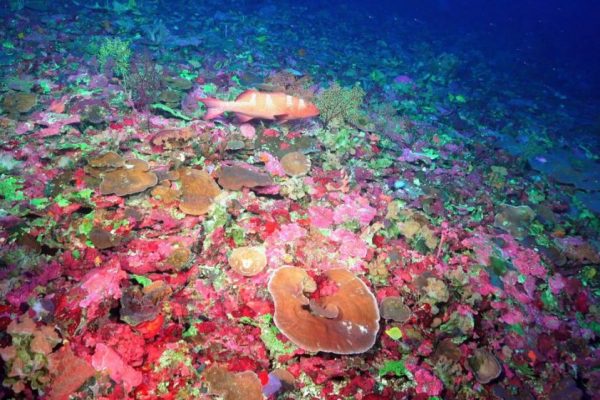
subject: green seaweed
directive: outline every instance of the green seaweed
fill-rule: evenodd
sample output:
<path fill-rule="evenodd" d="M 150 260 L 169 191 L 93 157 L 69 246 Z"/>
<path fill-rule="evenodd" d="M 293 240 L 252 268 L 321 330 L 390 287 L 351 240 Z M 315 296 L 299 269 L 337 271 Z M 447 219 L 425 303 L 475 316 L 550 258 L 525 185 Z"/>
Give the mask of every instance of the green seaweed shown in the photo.
<path fill-rule="evenodd" d="M 399 378 L 404 376 L 412 379 L 412 375 L 405 365 L 404 361 L 400 360 L 389 360 L 384 363 L 384 365 L 379 369 L 378 374 L 380 377 L 388 374 L 392 374 Z"/>
<path fill-rule="evenodd" d="M 23 188 L 23 180 L 20 178 L 12 176 L 0 175 L 0 197 L 3 197 L 5 200 L 10 202 L 15 201 L 19 201 L 24 199 L 24 195 L 21 189 Z"/>
<path fill-rule="evenodd" d="M 277 336 L 280 332 L 278 328 L 273 323 L 273 318 L 271 314 L 265 314 L 257 318 L 258 326 L 261 331 L 261 339 L 265 345 L 272 357 L 276 358 L 281 355 L 290 354 L 296 350 L 296 346 L 290 342 L 284 343 L 277 338 Z"/>
<path fill-rule="evenodd" d="M 154 109 L 163 111 L 169 114 L 174 117 L 181 119 L 185 121 L 191 121 L 192 119 L 193 118 L 189 117 L 178 110 L 176 110 L 164 104 L 160 103 L 156 103 L 151 105 L 151 108 Z"/>

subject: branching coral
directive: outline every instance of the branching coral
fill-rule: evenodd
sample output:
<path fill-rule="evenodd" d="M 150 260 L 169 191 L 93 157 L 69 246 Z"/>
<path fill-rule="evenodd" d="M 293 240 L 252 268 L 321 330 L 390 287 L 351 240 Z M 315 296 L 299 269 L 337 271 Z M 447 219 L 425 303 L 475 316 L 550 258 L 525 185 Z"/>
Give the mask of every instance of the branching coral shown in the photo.
<path fill-rule="evenodd" d="M 129 66 L 131 55 L 131 51 L 129 42 L 116 38 L 107 38 L 100 46 L 98 53 L 98 61 L 101 72 L 102 71 L 113 73 L 118 76 L 125 77 L 129 71 Z"/>
<path fill-rule="evenodd" d="M 160 91 L 164 86 L 159 68 L 149 55 L 143 54 L 135 56 L 129 67 L 128 73 L 123 74 L 124 78 L 124 85 L 135 107 L 140 110 L 147 110 L 150 105 L 158 100 Z"/>
<path fill-rule="evenodd" d="M 365 92 L 358 84 L 351 88 L 346 88 L 342 87 L 335 81 L 330 87 L 321 93 L 317 100 L 317 105 L 320 111 L 320 117 L 327 128 L 332 124 L 340 125 L 346 123 L 356 125 L 360 117 L 360 108 L 364 100 Z"/>

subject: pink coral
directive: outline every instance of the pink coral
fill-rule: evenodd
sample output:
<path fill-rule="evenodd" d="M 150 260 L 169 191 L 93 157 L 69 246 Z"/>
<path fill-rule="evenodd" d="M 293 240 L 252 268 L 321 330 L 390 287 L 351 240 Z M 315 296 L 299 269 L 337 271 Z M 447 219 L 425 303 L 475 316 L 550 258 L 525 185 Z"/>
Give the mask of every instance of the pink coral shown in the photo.
<path fill-rule="evenodd" d="M 549 278 L 548 284 L 553 294 L 556 295 L 560 293 L 564 288 L 566 286 L 564 278 L 560 274 L 556 274 Z"/>
<path fill-rule="evenodd" d="M 277 234 L 278 240 L 282 243 L 286 243 L 293 242 L 301 238 L 306 236 L 307 232 L 306 230 L 295 223 L 285 224 L 280 226 L 280 230 Z"/>
<path fill-rule="evenodd" d="M 541 261 L 538 253 L 537 253 L 531 249 L 520 249 L 511 255 L 511 259 L 514 265 L 522 274 L 531 276 L 539 278 L 545 278 L 547 271 L 541 264 Z"/>
<path fill-rule="evenodd" d="M 144 341 L 142 336 L 132 330 L 129 325 L 123 324 L 110 323 L 102 326 L 98 331 L 96 336 L 88 332 L 84 338 L 86 345 L 91 347 L 100 343 L 105 344 L 115 350 L 125 363 L 135 366 L 141 365 L 144 357 Z"/>
<path fill-rule="evenodd" d="M 499 319 L 502 321 L 508 324 L 512 325 L 524 322 L 525 320 L 523 314 L 519 311 L 515 309 L 510 309 Z"/>
<path fill-rule="evenodd" d="M 416 371 L 413 372 L 416 385 L 416 392 L 420 394 L 425 394 L 431 396 L 436 396 L 440 395 L 443 390 L 443 384 L 437 377 L 427 370 L 423 368 L 417 367 Z"/>
<path fill-rule="evenodd" d="M 40 125 L 44 125 L 48 127 L 42 129 L 38 131 L 35 135 L 41 137 L 45 137 L 52 136 L 60 134 L 63 127 L 67 125 L 79 123 L 80 121 L 80 116 L 76 114 L 71 116 L 66 116 L 62 114 L 46 113 L 39 113 L 36 121 L 35 122 Z"/>
<path fill-rule="evenodd" d="M 126 391 L 128 392 L 133 388 L 142 383 L 142 374 L 124 362 L 122 358 L 113 350 L 104 344 L 100 343 L 96 345 L 95 353 L 92 358 L 92 366 L 98 371 L 102 371 L 106 370 L 111 378 L 118 383 L 123 383 Z"/>
<path fill-rule="evenodd" d="M 339 243 L 340 247 L 339 251 L 341 260 L 346 260 L 353 257 L 360 258 L 364 258 L 367 256 L 368 248 L 365 242 L 357 234 L 345 229 L 337 229 L 331 233 L 330 238 L 334 241 Z"/>
<path fill-rule="evenodd" d="M 256 131 L 253 125 L 252 125 L 248 123 L 245 123 L 239 126 L 239 128 L 242 136 L 246 138 L 247 139 L 254 139 L 256 135 Z"/>
<path fill-rule="evenodd" d="M 344 203 L 336 208 L 334 214 L 334 223 L 339 224 L 354 220 L 358 221 L 361 226 L 367 226 L 372 221 L 378 211 L 369 205 L 369 201 L 365 198 L 358 195 L 349 195 L 344 198 Z"/>
<path fill-rule="evenodd" d="M 490 255 L 492 254 L 494 247 L 490 241 L 485 234 L 481 233 L 477 233 L 473 236 L 465 239 L 460 243 L 464 246 L 473 250 L 475 254 L 475 261 L 481 264 L 485 265 L 489 265 L 490 261 Z"/>
<path fill-rule="evenodd" d="M 286 175 L 285 171 L 279 160 L 271 154 L 267 152 L 261 152 L 259 155 L 259 159 L 265 163 L 265 168 L 267 172 L 274 176 L 278 176 L 282 177 Z"/>
<path fill-rule="evenodd" d="M 89 308 L 88 313 L 93 314 L 101 302 L 105 299 L 110 298 L 117 299 L 121 298 L 120 281 L 127 279 L 127 275 L 120 267 L 119 262 L 114 262 L 106 267 L 94 270 L 84 277 L 81 287 L 88 293 L 85 297 L 79 304 L 83 308 Z"/>
<path fill-rule="evenodd" d="M 311 225 L 318 228 L 327 229 L 333 224 L 334 212 L 329 208 L 321 206 L 313 206 L 308 209 L 308 214 L 310 218 Z"/>

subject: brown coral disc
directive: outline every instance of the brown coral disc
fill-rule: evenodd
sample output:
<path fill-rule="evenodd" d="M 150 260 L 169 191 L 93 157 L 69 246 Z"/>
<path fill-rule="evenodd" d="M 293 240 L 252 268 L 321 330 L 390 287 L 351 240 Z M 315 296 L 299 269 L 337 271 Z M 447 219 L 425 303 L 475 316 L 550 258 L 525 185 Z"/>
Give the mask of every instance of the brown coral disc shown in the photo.
<path fill-rule="evenodd" d="M 490 352 L 484 349 L 475 349 L 473 356 L 468 359 L 469 366 L 478 382 L 486 384 L 498 378 L 502 372 L 502 366 L 496 357 Z"/>
<path fill-rule="evenodd" d="M 158 179 L 155 173 L 148 171 L 148 165 L 144 161 L 135 159 L 133 160 L 128 160 L 123 167 L 106 173 L 100 186 L 100 192 L 102 195 L 113 194 L 120 196 L 124 196 L 141 192 L 149 188 L 154 186 L 158 183 Z"/>
<path fill-rule="evenodd" d="M 387 297 L 382 300 L 380 308 L 381 314 L 384 319 L 388 319 L 392 320 L 396 322 L 405 323 L 410 319 L 411 315 L 411 311 L 409 307 L 405 305 L 401 297 L 391 296 L 393 297 Z"/>
<path fill-rule="evenodd" d="M 224 400 L 260 400 L 264 399 L 262 392 L 262 384 L 256 373 L 249 371 L 245 371 L 237 373 L 230 372 L 225 367 L 218 365 L 213 365 L 204 372 L 203 376 L 208 386 L 208 390 L 210 394 L 223 396 Z"/>
<path fill-rule="evenodd" d="M 234 249 L 228 259 L 229 264 L 233 270 L 242 275 L 249 277 L 254 276 L 263 271 L 267 263 L 265 248 L 258 246 L 248 246 Z"/>
<path fill-rule="evenodd" d="M 180 210 L 185 213 L 191 215 L 202 215 L 207 213 L 215 198 L 220 194 L 221 190 L 210 175 L 204 171 L 187 168 L 183 168 L 179 170 L 179 175 L 182 185 L 182 192 L 181 201 L 179 205 Z"/>
<path fill-rule="evenodd" d="M 280 161 L 283 168 L 287 175 L 292 176 L 299 176 L 307 174 L 310 169 L 311 165 L 310 161 L 303 153 L 299 152 L 291 152 L 282 157 Z"/>
<path fill-rule="evenodd" d="M 251 188 L 265 186 L 269 186 L 273 184 L 272 178 L 267 174 L 253 171 L 249 169 L 238 166 L 222 166 L 218 173 L 218 182 L 224 189 L 233 191 L 240 190 L 244 187 Z"/>
<path fill-rule="evenodd" d="M 110 151 L 98 157 L 93 158 L 88 161 L 88 165 L 93 168 L 106 169 L 114 169 L 123 167 L 125 163 L 121 156 L 114 152 Z"/>

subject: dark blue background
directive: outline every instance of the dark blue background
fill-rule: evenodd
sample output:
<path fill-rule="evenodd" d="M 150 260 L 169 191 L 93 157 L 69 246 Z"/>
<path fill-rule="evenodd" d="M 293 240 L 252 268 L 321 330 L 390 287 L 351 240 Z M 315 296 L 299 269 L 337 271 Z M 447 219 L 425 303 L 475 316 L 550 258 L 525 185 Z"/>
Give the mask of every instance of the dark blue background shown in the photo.
<path fill-rule="evenodd" d="M 436 33 L 440 42 L 446 40 L 450 47 L 456 38 L 466 35 L 478 37 L 479 49 L 487 53 L 508 52 L 514 54 L 514 68 L 526 69 L 569 92 L 600 99 L 600 1 L 586 0 L 433 0 L 332 1 L 313 0 L 302 3 L 312 10 L 344 7 L 359 10 L 387 27 L 386 21 L 398 17 L 420 23 L 423 27 Z"/>

